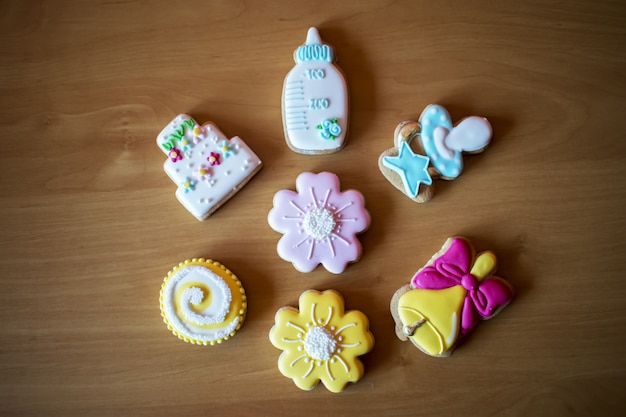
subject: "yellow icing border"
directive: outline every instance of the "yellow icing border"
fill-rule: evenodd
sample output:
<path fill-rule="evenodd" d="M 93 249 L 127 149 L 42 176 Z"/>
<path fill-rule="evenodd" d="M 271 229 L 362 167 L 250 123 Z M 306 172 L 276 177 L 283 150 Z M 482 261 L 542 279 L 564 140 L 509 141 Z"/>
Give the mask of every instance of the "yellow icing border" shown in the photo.
<path fill-rule="evenodd" d="M 278 365 L 279 371 L 285 376 L 292 379 L 296 386 L 304 390 L 311 390 L 321 381 L 328 390 L 335 393 L 342 391 L 349 382 L 357 382 L 364 375 L 364 366 L 358 357 L 371 351 L 374 345 L 374 337 L 369 328 L 369 320 L 360 310 L 345 310 L 345 303 L 341 294 L 334 290 L 328 290 L 321 292 L 314 290 L 306 290 L 300 296 L 297 308 L 289 306 L 280 308 L 276 313 L 274 326 L 270 329 L 269 336 L 270 341 L 274 346 L 283 351 L 279 356 Z"/>
<path fill-rule="evenodd" d="M 210 259 L 200 258 L 194 258 L 185 260 L 168 272 L 162 283 L 159 298 L 161 314 L 164 322 L 172 333 L 180 339 L 188 343 L 202 345 L 211 345 L 220 344 L 224 341 L 230 339 L 241 327 L 245 319 L 247 308 L 247 299 L 244 288 L 239 280 L 228 268 L 216 261 Z M 211 340 L 201 340 L 186 336 L 181 334 L 175 330 L 167 318 L 164 307 L 164 294 L 166 285 L 173 275 L 182 269 L 190 266 L 200 266 L 205 267 L 220 277 L 224 279 L 231 291 L 232 298 L 231 305 L 239 305 L 239 309 L 231 309 L 226 317 L 225 322 L 232 322 L 239 316 L 239 321 L 235 329 L 228 335 L 222 338 Z M 211 327 L 211 325 L 206 325 L 206 327 Z"/>

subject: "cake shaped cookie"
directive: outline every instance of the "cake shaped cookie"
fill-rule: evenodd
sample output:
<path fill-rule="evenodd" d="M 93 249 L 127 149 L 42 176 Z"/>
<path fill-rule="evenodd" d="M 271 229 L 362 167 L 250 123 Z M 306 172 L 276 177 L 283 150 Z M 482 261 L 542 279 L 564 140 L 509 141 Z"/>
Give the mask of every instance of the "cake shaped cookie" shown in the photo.
<path fill-rule="evenodd" d="M 446 108 L 435 104 L 426 107 L 417 122 L 407 121 L 400 123 L 396 128 L 394 134 L 394 147 L 385 151 L 380 155 L 378 165 L 383 175 L 398 189 L 414 201 L 422 203 L 432 199 L 435 179 L 453 180 L 463 172 L 463 153 L 480 153 L 488 146 L 492 137 L 492 128 L 487 118 L 472 116 L 464 119 L 454 127 Z"/>
<path fill-rule="evenodd" d="M 293 151 L 304 154 L 324 154 L 338 151 L 344 146 L 348 129 L 348 89 L 344 75 L 336 65 L 333 48 L 321 40 L 318 30 L 313 27 L 308 30 L 305 44 L 297 48 L 294 54 L 295 65 L 285 78 L 282 96 L 282 113 L 284 132 L 287 144 Z"/>
<path fill-rule="evenodd" d="M 513 299 L 513 289 L 507 281 L 493 275 L 496 269 L 496 256 L 491 252 L 475 253 L 473 247 L 465 238 L 454 237 L 447 240 L 441 250 L 432 257 L 412 278 L 410 284 L 401 287 L 394 295 L 391 302 L 391 312 L 396 324 L 396 334 L 403 341 L 410 340 L 415 346 L 428 355 L 439 357 L 450 355 L 458 340 L 470 332 L 481 320 L 490 319 L 499 313 Z"/>
<path fill-rule="evenodd" d="M 307 289 L 299 298 L 299 308 L 283 307 L 277 311 L 274 325 L 271 329 L 269 335 L 272 344 L 283 351 L 279 357 L 278 366 L 281 373 L 285 376 L 292 379 L 297 386 L 304 390 L 312 390 L 320 381 L 332 392 L 341 392 L 349 382 L 357 382 L 364 375 L 364 367 L 358 357 L 370 351 L 374 344 L 374 337 L 370 331 L 368 318 L 362 312 L 354 310 L 344 311 L 344 298 L 338 292 L 331 290 L 320 292 Z"/>
<path fill-rule="evenodd" d="M 157 145 L 168 157 L 164 164 L 164 170 L 174 183 L 178 185 L 176 196 L 186 209 L 199 220 L 204 220 L 244 186 L 262 168 L 262 162 L 256 155 L 239 137 L 227 138 L 216 125 L 210 122 L 200 125 L 192 118 L 183 113 L 172 120 L 157 136 Z"/>
<path fill-rule="evenodd" d="M 193 344 L 206 345 L 219 344 L 235 335 L 242 325 L 247 311 L 247 300 L 243 286 L 237 277 L 229 270 L 219 263 L 209 259 L 195 258 L 184 261 L 170 271 L 165 278 L 161 287 L 160 296 L 160 308 L 163 319 L 169 329 L 180 339 Z"/>
<path fill-rule="evenodd" d="M 350 262 L 355 262 L 361 257 L 362 247 L 356 235 L 366 230 L 370 224 L 370 215 L 366 209 L 363 195 L 355 190 L 341 191 L 338 177 L 334 173 L 324 172 L 317 174 L 306 172 L 300 174 L 296 180 L 296 192 L 289 190 L 278 191 L 274 196 L 273 207 L 268 215 L 269 225 L 276 231 L 284 234 L 279 241 L 277 247 L 278 255 L 283 259 L 292 263 L 299 272 L 311 272 L 321 263 L 330 273 L 341 274 Z"/>

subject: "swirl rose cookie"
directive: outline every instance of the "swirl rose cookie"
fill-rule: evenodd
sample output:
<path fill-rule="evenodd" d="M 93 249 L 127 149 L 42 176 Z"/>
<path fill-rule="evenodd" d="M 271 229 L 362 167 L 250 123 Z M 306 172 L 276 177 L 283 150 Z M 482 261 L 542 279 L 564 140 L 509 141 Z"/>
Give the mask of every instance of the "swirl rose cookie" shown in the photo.
<path fill-rule="evenodd" d="M 391 302 L 391 312 L 396 324 L 396 334 L 403 341 L 408 339 L 418 348 L 428 355 L 440 357 L 450 355 L 458 340 L 470 332 L 481 320 L 490 319 L 499 313 L 513 299 L 513 289 L 507 281 L 493 275 L 496 269 L 496 256 L 491 252 L 476 253 L 466 238 L 454 237 L 447 240 L 441 250 L 432 257 L 413 277 L 409 285 L 402 286 L 394 295 Z"/>
<path fill-rule="evenodd" d="M 326 171 L 318 174 L 305 172 L 299 175 L 296 181 L 296 192 L 289 190 L 281 190 L 275 194 L 272 208 L 268 216 L 269 225 L 276 231 L 284 234 L 277 244 L 277 251 L 281 258 L 292 263 L 299 272 L 312 272 L 320 263 L 330 272 L 338 274 L 344 271 L 348 263 L 357 261 L 361 257 L 362 247 L 356 235 L 366 230 L 370 224 L 370 215 L 366 209 L 363 195 L 355 190 L 340 191 L 339 178 L 334 174 Z"/>
<path fill-rule="evenodd" d="M 433 179 L 453 180 L 459 176 L 463 170 L 462 153 L 480 153 L 487 147 L 492 137 L 492 126 L 486 118 L 475 116 L 468 117 L 453 127 L 450 116 L 445 108 L 439 105 L 429 105 L 422 113 L 418 122 L 408 121 L 400 123 L 396 128 L 394 135 L 394 147 L 383 152 L 379 158 L 379 168 L 384 176 L 399 190 L 416 202 L 425 202 L 433 198 Z"/>
<path fill-rule="evenodd" d="M 282 97 L 282 114 L 284 131 L 287 144 L 293 151 L 304 154 L 324 154 L 338 151 L 344 146 L 348 127 L 348 92 L 346 80 L 341 70 L 334 64 L 335 60 L 333 48 L 321 40 L 318 30 L 313 27 L 308 30 L 306 44 L 298 47 L 294 54 L 295 65 L 285 78 Z"/>
<path fill-rule="evenodd" d="M 221 264 L 210 259 L 194 258 L 181 263 L 170 271 L 165 278 L 160 291 L 160 304 L 161 314 L 168 328 L 179 338 L 187 342 L 202 345 L 212 345 L 221 343 L 234 335 L 242 325 L 247 311 L 247 300 L 243 286 L 234 274 Z"/>
<path fill-rule="evenodd" d="M 271 343 L 279 349 L 283 350 L 278 361 L 279 370 L 285 376 L 292 379 L 297 386 L 304 390 L 312 390 L 320 381 L 332 392 L 341 392 L 349 382 L 356 382 L 363 376 L 364 368 L 358 357 L 370 351 L 374 344 L 374 338 L 369 329 L 369 321 L 364 314 L 357 310 L 344 311 L 344 300 L 340 294 L 332 290 L 322 292 L 307 290 L 299 297 L 299 309 L 292 307 L 284 307 L 278 310 L 275 317 L 275 323 L 269 334 Z"/>
<path fill-rule="evenodd" d="M 157 144 L 168 157 L 164 164 L 164 170 L 174 183 L 178 185 L 176 196 L 186 209 L 199 220 L 204 220 L 243 187 L 262 167 L 262 163 L 253 151 L 238 137 L 228 139 L 215 124 L 208 122 L 201 126 L 187 114 L 182 114 L 173 119 L 157 136 Z"/>

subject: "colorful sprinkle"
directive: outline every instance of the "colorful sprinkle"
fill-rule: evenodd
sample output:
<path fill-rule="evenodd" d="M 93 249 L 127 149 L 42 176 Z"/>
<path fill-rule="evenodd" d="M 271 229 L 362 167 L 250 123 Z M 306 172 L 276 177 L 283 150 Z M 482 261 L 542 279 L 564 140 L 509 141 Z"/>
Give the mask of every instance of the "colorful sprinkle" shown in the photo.
<path fill-rule="evenodd" d="M 199 169 L 195 172 L 196 176 L 199 180 L 204 181 L 208 179 L 211 175 L 210 168 L 204 165 L 201 165 Z"/>
<path fill-rule="evenodd" d="M 219 153 L 211 152 L 209 157 L 207 157 L 207 160 L 211 166 L 213 166 L 220 165 L 221 161 L 220 160 L 221 155 Z"/>
<path fill-rule="evenodd" d="M 183 151 L 187 151 L 191 149 L 193 146 L 189 139 L 185 138 L 182 138 L 180 141 L 181 146 Z"/>
<path fill-rule="evenodd" d="M 196 144 L 200 142 L 201 140 L 205 138 L 206 134 L 206 128 L 202 127 L 203 126 L 196 125 L 193 129 L 193 143 Z"/>
<path fill-rule="evenodd" d="M 184 189 L 184 192 L 187 193 L 190 191 L 194 191 L 195 189 L 196 181 L 189 178 L 189 177 L 185 177 L 187 178 L 181 183 L 181 185 Z"/>
<path fill-rule="evenodd" d="M 320 124 L 316 126 L 316 130 L 317 129 L 321 130 L 320 134 L 324 139 L 328 139 L 333 140 L 341 134 L 342 130 L 338 123 L 337 117 L 332 119 L 326 119 Z"/>
<path fill-rule="evenodd" d="M 182 154 L 180 150 L 176 148 L 174 148 L 169 151 L 168 155 L 172 162 L 176 162 L 182 159 Z"/>
<path fill-rule="evenodd" d="M 235 152 L 232 147 L 226 140 L 223 140 L 220 145 L 220 149 L 222 153 L 225 158 L 235 154 Z"/>

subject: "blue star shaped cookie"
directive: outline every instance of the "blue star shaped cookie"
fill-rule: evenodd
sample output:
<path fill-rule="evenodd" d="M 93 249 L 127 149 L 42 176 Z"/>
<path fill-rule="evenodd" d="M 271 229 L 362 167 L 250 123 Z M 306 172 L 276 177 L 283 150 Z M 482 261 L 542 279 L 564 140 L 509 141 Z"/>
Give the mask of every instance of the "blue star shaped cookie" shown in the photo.
<path fill-rule="evenodd" d="M 399 149 L 399 154 L 396 156 L 386 156 L 381 159 L 384 166 L 396 172 L 401 178 L 408 197 L 415 198 L 418 193 L 420 184 L 431 185 L 432 179 L 428 171 L 428 166 L 430 161 L 428 157 L 414 153 L 407 142 L 402 142 Z"/>

